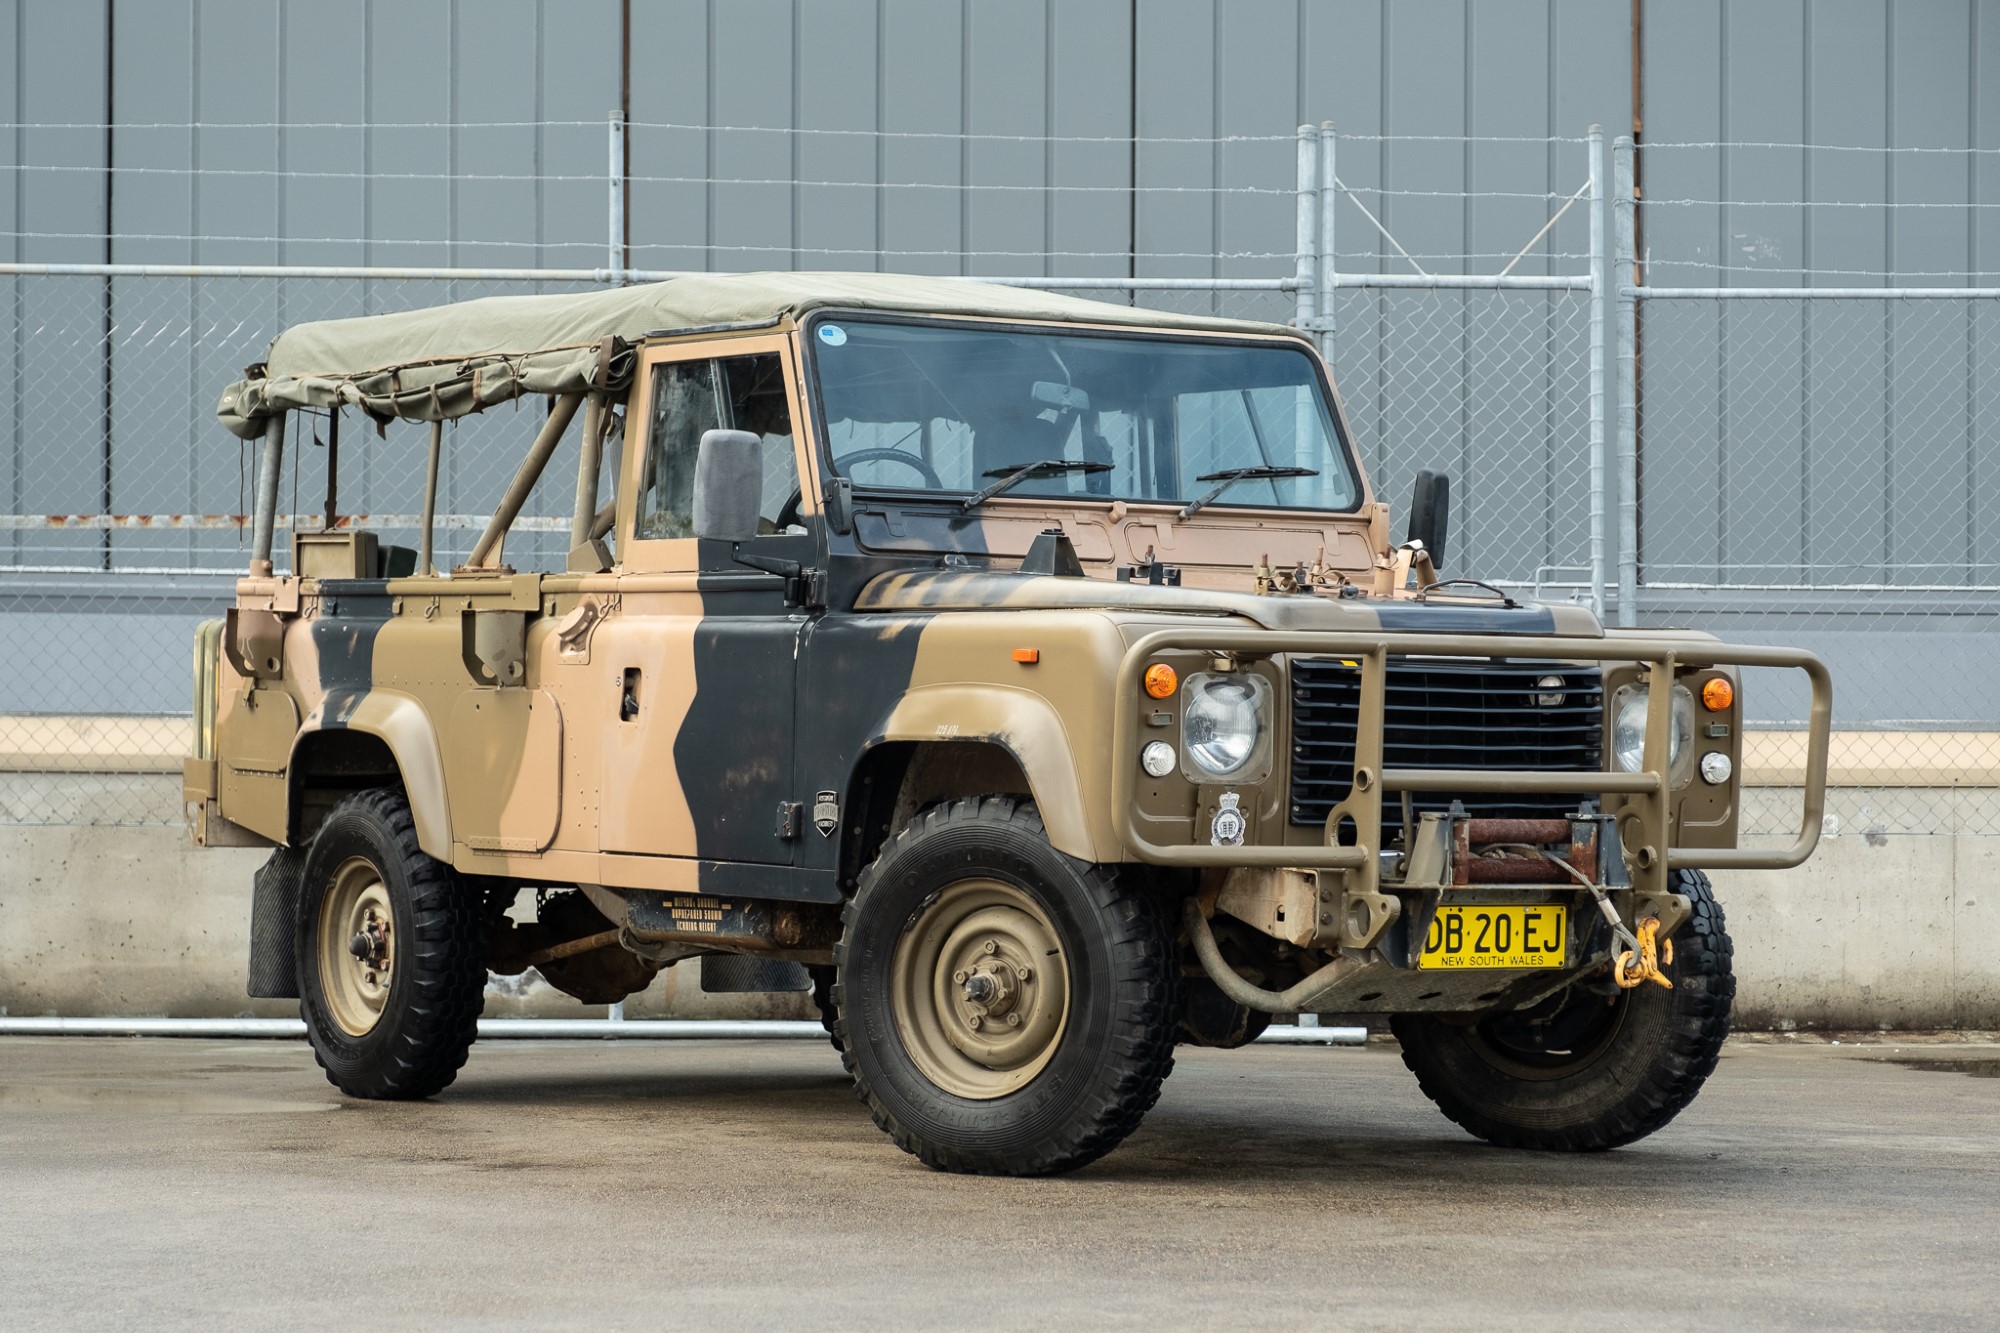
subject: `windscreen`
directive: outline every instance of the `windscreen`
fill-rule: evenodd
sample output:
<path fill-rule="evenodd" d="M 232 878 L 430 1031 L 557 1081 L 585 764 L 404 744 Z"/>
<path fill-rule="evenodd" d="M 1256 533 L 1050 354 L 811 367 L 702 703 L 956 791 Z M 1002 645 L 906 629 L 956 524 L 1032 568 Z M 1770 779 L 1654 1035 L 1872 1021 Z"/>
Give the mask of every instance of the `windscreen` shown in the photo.
<path fill-rule="evenodd" d="M 1104 466 L 1032 478 L 1008 489 L 1013 495 L 1188 503 L 1229 482 L 1216 504 L 1347 511 L 1358 503 L 1358 486 L 1341 444 L 1314 363 L 1302 348 L 829 317 L 815 324 L 811 340 L 833 466 L 859 488 L 975 492 L 1017 469 L 1048 459 Z M 1297 475 L 1232 479 L 1224 475 L 1244 469 L 1286 470 Z"/>

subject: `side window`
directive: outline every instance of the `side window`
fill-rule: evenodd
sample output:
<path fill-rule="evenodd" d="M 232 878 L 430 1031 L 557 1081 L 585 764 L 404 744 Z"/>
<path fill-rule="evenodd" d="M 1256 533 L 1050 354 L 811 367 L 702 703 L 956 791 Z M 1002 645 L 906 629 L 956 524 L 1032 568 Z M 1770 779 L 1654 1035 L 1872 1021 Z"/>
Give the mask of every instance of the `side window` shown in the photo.
<path fill-rule="evenodd" d="M 800 488 L 791 440 L 792 428 L 780 356 L 773 352 L 760 355 L 660 364 L 653 371 L 651 419 L 637 517 L 637 538 L 650 540 L 692 537 L 692 495 L 696 460 L 702 435 L 710 429 L 742 429 L 763 437 L 764 487 L 760 511 L 766 531 L 778 532 L 777 521 Z"/>

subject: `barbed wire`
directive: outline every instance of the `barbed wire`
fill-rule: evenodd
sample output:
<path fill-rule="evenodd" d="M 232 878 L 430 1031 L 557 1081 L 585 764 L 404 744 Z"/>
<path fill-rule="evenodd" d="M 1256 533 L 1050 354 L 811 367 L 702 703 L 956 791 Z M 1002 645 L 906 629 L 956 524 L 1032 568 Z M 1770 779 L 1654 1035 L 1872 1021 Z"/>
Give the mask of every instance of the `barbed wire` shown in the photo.
<path fill-rule="evenodd" d="M 607 173 L 544 173 L 341 171 L 265 168 L 170 167 L 125 165 L 18 164 L 0 169 L 24 173 L 249 178 L 460 183 L 607 183 Z M 902 189 L 1058 193 L 1130 193 L 1296 195 L 1296 188 L 1237 185 L 1177 185 L 1024 183 L 920 181 L 885 181 L 718 177 L 630 174 L 621 178 L 629 185 L 658 184 L 808 188 Z"/>
<path fill-rule="evenodd" d="M 921 249 L 890 246 L 834 247 L 775 243 L 759 245 L 702 242 L 631 242 L 627 248 L 633 252 L 666 250 L 758 254 L 786 253 L 799 255 L 1067 259 L 1112 259 L 1141 262 L 1152 259 L 1237 260 L 1296 260 L 1293 251 L 1221 250 L 1184 251 L 1031 249 L 1011 250 L 977 248 Z M 430 247 L 481 247 L 511 249 L 578 249 L 601 254 L 606 244 L 602 238 L 582 240 L 344 237 L 255 236 L 206 233 L 53 232 L 0 229 L 0 240 L 13 239 L 177 243 L 221 243 L 300 246 L 316 245 Z"/>
<path fill-rule="evenodd" d="M 1438 135 L 1380 134 L 1334 130 L 1334 137 L 1340 140 L 1389 143 L 1401 142 L 1482 143 L 1535 144 L 1582 144 L 1590 141 L 1580 136 Z"/>
<path fill-rule="evenodd" d="M 1791 208 L 1879 209 L 1916 210 L 1955 210 L 2000 208 L 2000 202 L 1964 201 L 1951 202 L 1907 201 L 1858 201 L 1827 199 L 1805 200 L 1704 199 L 1700 198 L 1647 198 L 1640 199 L 1640 207 Z"/>
<path fill-rule="evenodd" d="M 624 128 L 662 131 L 725 134 L 772 134 L 789 136 L 1061 144 L 1076 143 L 1115 145 L 1176 144 L 1295 143 L 1296 131 L 1274 134 L 1228 134 L 1201 136 L 1016 134 L 969 131 L 912 131 L 804 126 L 706 125 L 688 122 L 627 120 Z M 520 121 L 345 121 L 33 122 L 0 122 L 0 130 L 117 132 L 126 131 L 452 130 L 571 128 L 605 129 L 612 122 L 609 116 L 600 119 Z"/>
<path fill-rule="evenodd" d="M 1835 152 L 1869 154 L 1956 155 L 2000 155 L 2000 148 L 1815 144 L 1771 142 L 1717 142 L 1673 141 L 1659 142 L 1648 140 L 1635 146 L 1642 152 L 1658 150 L 1704 150 L 1731 149 Z"/>

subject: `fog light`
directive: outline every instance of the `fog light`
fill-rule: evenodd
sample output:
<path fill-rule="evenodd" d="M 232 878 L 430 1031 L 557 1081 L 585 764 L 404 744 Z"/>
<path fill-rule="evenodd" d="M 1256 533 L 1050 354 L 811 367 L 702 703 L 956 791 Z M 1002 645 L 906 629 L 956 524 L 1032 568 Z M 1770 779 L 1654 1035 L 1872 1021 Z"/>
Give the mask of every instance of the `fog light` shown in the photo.
<path fill-rule="evenodd" d="M 1535 683 L 1537 691 L 1551 691 L 1534 695 L 1537 706 L 1545 708 L 1555 708 L 1563 706 L 1566 696 L 1563 692 L 1566 684 L 1564 678 L 1558 675 L 1546 675 L 1539 678 Z"/>
<path fill-rule="evenodd" d="M 1142 767 L 1146 773 L 1155 778 L 1165 777 L 1175 769 L 1178 761 L 1173 747 L 1164 741 L 1153 741 L 1143 747 L 1141 755 Z"/>
<path fill-rule="evenodd" d="M 1703 755 L 1699 765 L 1699 770 L 1703 779 L 1710 784 L 1721 785 L 1729 780 L 1733 771 L 1733 766 L 1728 754 L 1720 752 L 1710 752 Z"/>

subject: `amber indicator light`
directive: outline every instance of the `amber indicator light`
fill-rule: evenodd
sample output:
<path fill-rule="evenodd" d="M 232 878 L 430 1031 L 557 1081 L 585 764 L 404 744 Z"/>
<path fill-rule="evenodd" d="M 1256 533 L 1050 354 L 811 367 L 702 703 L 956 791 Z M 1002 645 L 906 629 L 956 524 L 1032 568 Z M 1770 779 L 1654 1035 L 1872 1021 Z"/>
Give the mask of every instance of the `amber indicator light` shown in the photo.
<path fill-rule="evenodd" d="M 1165 699 L 1173 695 L 1178 685 L 1177 674 L 1172 667 L 1162 663 L 1156 663 L 1149 666 L 1144 673 L 1143 686 L 1146 694 L 1155 699 Z"/>
<path fill-rule="evenodd" d="M 1039 662 L 1040 657 L 1039 648 L 1015 648 L 1011 654 L 1012 660 L 1018 663 L 1029 665 L 1033 665 Z"/>
<path fill-rule="evenodd" d="M 1711 712 L 1720 712 L 1728 710 L 1733 702 L 1733 687 L 1728 679 L 1719 677 L 1708 680 L 1702 687 L 1701 695 L 1704 706 Z"/>

